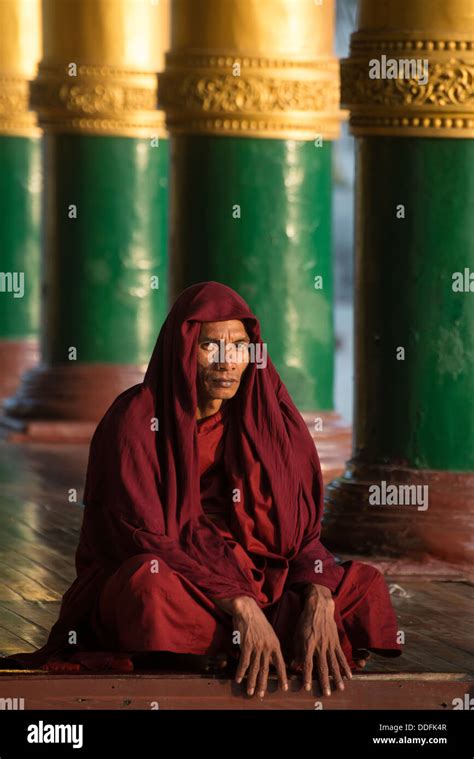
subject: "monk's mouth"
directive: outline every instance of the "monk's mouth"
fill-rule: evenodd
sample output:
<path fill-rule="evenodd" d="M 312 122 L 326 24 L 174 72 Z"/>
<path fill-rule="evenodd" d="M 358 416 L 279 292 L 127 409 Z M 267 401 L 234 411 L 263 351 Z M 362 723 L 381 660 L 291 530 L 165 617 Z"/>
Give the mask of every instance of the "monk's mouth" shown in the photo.
<path fill-rule="evenodd" d="M 211 382 L 215 385 L 219 387 L 225 388 L 229 388 L 233 386 L 233 385 L 237 383 L 237 380 L 231 379 L 212 379 Z"/>

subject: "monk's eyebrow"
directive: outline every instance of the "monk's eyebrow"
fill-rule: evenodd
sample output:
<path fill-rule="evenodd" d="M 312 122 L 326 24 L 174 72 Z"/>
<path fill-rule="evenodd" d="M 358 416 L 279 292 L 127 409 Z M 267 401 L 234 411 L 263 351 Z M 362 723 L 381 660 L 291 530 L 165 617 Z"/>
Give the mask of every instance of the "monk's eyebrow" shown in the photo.
<path fill-rule="evenodd" d="M 204 336 L 199 339 L 199 343 L 212 342 L 218 342 L 223 338 L 219 336 L 218 337 L 214 336 Z M 232 336 L 232 342 L 241 341 L 248 341 L 251 339 L 246 335 Z"/>
<path fill-rule="evenodd" d="M 217 341 L 225 339 L 219 335 L 203 335 L 199 340 L 200 343 L 204 343 L 210 340 Z M 241 334 L 239 335 L 231 335 L 232 341 L 239 340 L 250 340 L 249 336 Z"/>

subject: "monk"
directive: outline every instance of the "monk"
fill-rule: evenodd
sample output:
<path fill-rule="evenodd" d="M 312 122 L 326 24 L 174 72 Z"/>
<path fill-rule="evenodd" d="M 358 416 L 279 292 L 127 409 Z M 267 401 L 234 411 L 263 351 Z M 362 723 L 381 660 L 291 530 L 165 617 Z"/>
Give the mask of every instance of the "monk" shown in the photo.
<path fill-rule="evenodd" d="M 224 663 L 234 659 L 236 682 L 243 683 L 249 696 L 264 697 L 272 668 L 282 690 L 288 690 L 288 669 L 301 674 L 304 687 L 310 691 L 315 674 L 323 694 L 330 696 L 331 688 L 343 690 L 357 666 L 364 666 L 370 651 L 386 656 L 398 656 L 397 623 L 384 578 L 376 568 L 358 561 L 338 562 L 320 541 L 324 489 L 318 455 L 309 431 L 265 350 L 258 320 L 243 299 L 229 287 L 212 281 L 190 286 L 176 300 L 160 332 L 143 382 L 118 396 L 99 423 L 91 443 L 84 497 L 84 513 L 76 559 L 77 577 L 62 599 L 60 614 L 44 647 L 37 652 L 13 656 L 16 664 L 68 671 L 93 667 L 91 663 L 130 670 L 146 653 L 159 652 L 181 657 L 221 657 Z"/>

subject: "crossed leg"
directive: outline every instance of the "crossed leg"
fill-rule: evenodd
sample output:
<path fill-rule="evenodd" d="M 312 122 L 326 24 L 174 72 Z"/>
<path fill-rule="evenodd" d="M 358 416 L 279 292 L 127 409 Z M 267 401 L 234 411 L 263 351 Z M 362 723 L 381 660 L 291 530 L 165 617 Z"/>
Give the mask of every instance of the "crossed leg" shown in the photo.
<path fill-rule="evenodd" d="M 222 655 L 237 659 L 240 651 L 238 644 L 233 642 L 232 619 L 186 577 L 170 568 L 166 563 L 153 554 L 141 554 L 129 558 L 105 583 L 91 618 L 94 631 L 104 649 L 139 653 L 157 651 L 213 658 Z M 389 656 L 397 656 L 402 652 L 396 641 L 396 621 L 383 576 L 375 568 L 361 562 L 344 562 L 345 575 L 334 595 L 336 605 L 335 618 L 344 652 L 351 668 L 365 665 L 370 649 Z M 301 592 L 288 588 L 277 603 L 263 609 L 279 639 L 286 662 L 291 660 L 293 632 L 304 602 Z"/>

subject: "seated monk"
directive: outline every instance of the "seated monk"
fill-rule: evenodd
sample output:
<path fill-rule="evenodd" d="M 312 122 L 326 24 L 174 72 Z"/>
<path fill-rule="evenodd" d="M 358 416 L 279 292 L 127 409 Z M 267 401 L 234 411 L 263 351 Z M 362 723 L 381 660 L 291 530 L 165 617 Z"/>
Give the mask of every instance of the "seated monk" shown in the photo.
<path fill-rule="evenodd" d="M 363 665 L 370 651 L 387 656 L 400 656 L 396 619 L 382 574 L 370 565 L 356 561 L 337 562 L 320 541 L 323 495 L 321 468 L 313 439 L 269 357 L 264 367 L 251 360 L 251 345 L 263 347 L 258 320 L 241 297 L 227 286 L 210 281 L 187 288 L 175 302 L 161 330 L 142 384 L 135 385 L 118 396 L 101 420 L 91 442 L 84 497 L 84 514 L 76 557 L 77 576 L 63 598 L 59 616 L 44 647 L 36 652 L 8 657 L 18 665 L 69 670 L 107 661 L 97 651 L 129 668 L 148 652 L 167 652 L 175 655 L 222 656 L 234 661 L 236 682 L 244 681 L 248 695 L 264 695 L 272 665 L 283 690 L 288 688 L 287 667 L 300 674 L 308 691 L 316 674 L 323 694 L 331 695 L 331 686 L 342 690 L 358 664 Z"/>

